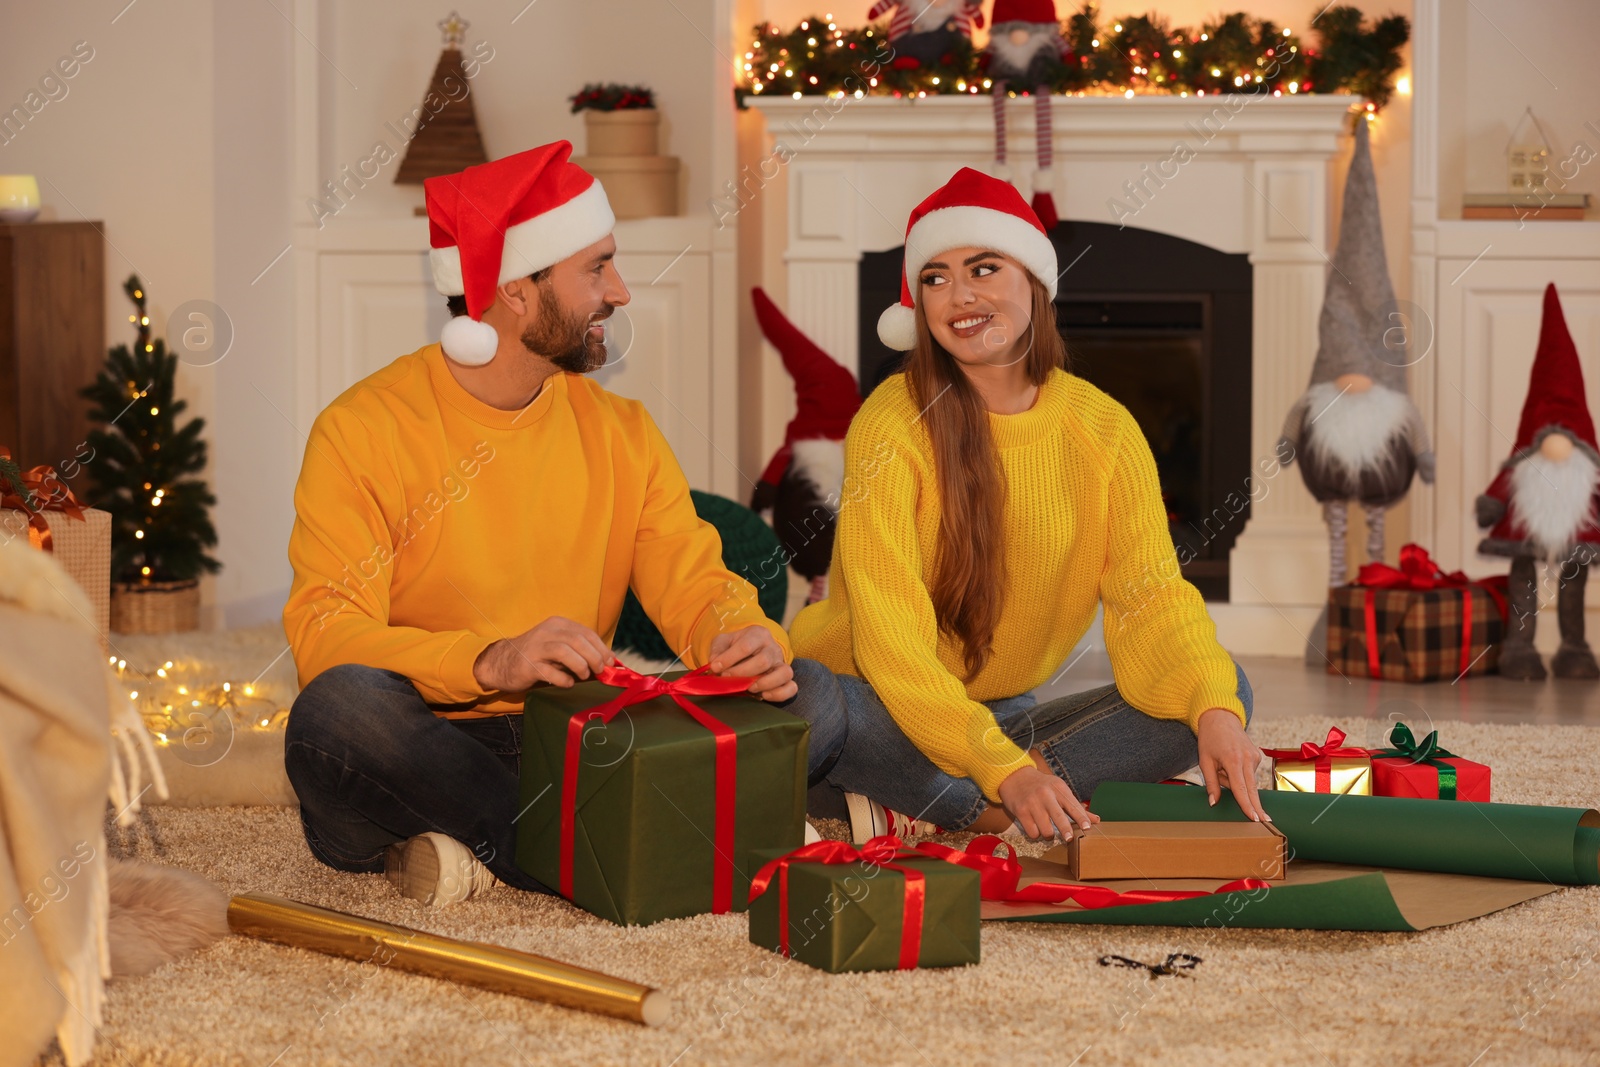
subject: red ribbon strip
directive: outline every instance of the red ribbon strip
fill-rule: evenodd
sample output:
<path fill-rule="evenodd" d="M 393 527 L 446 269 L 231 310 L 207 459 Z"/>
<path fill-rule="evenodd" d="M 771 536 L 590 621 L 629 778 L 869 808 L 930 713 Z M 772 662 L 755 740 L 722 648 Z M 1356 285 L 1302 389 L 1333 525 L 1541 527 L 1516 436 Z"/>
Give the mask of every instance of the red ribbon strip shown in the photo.
<path fill-rule="evenodd" d="M 1365 629 L 1369 674 L 1378 678 L 1380 670 L 1374 589 L 1387 588 L 1421 591 L 1450 588 L 1466 589 L 1463 599 L 1459 673 L 1464 675 L 1471 665 L 1470 650 L 1473 614 L 1470 587 L 1481 587 L 1495 603 L 1504 621 L 1508 621 L 1508 606 L 1505 593 L 1507 582 L 1506 576 L 1494 576 L 1479 580 L 1472 580 L 1461 571 L 1445 573 L 1422 546 L 1410 542 L 1400 550 L 1400 567 L 1396 568 L 1380 562 L 1367 563 L 1361 567 L 1353 585 L 1365 587 L 1364 602 Z"/>
<path fill-rule="evenodd" d="M 1068 883 L 1035 882 L 1025 887 L 1018 886 L 1023 869 L 1014 852 L 1004 859 L 994 854 L 1004 843 L 997 836 L 976 837 L 965 851 L 930 842 L 917 846 L 917 850 L 978 871 L 980 875 L 980 895 L 983 900 L 1013 903 L 1035 903 L 1058 904 L 1070 902 L 1087 909 L 1171 902 L 1210 895 L 1270 888 L 1270 883 L 1260 878 L 1244 878 L 1227 883 L 1212 891 L 1135 890 L 1121 892 L 1098 886 Z"/>
<path fill-rule="evenodd" d="M 1311 742 L 1303 742 L 1299 749 L 1262 749 L 1263 754 L 1274 759 L 1314 761 L 1314 790 L 1319 793 L 1331 793 L 1331 760 L 1335 757 L 1367 757 L 1369 753 L 1367 749 L 1356 747 L 1343 747 L 1348 734 L 1333 726 L 1329 731 L 1325 742 L 1321 745 Z"/>
<path fill-rule="evenodd" d="M 48 521 L 44 519 L 42 512 L 48 510 L 60 511 L 80 521 L 85 521 L 81 504 L 50 465 L 38 465 L 22 472 L 22 486 L 12 486 L 8 483 L 0 483 L 0 509 L 19 509 L 28 516 L 30 545 L 47 552 L 53 552 L 53 538 Z M 0 444 L 0 458 L 12 459 L 9 448 Z"/>
<path fill-rule="evenodd" d="M 572 899 L 576 799 L 583 730 L 592 722 L 607 723 L 625 708 L 663 696 L 670 697 L 678 706 L 715 735 L 715 814 L 713 872 L 713 913 L 725 913 L 731 910 L 737 783 L 737 734 L 733 729 L 691 703 L 686 696 L 726 695 L 748 691 L 749 678 L 724 678 L 707 674 L 704 666 L 671 681 L 640 674 L 619 663 L 601 670 L 594 679 L 606 685 L 624 688 L 624 692 L 599 706 L 573 714 L 569 719 L 562 788 L 560 839 L 560 893 Z"/>
<path fill-rule="evenodd" d="M 767 891 L 774 876 L 778 878 L 778 916 L 780 955 L 790 956 L 788 875 L 790 863 L 801 862 L 840 865 L 862 862 L 903 873 L 905 881 L 901 945 L 898 965 L 899 969 L 914 969 L 918 966 L 926 906 L 925 876 L 921 871 L 892 862 L 896 859 L 915 857 L 920 853 L 904 851 L 903 841 L 892 835 L 883 835 L 869 840 L 858 849 L 842 841 L 821 841 L 803 847 L 765 864 L 752 880 L 750 898 L 752 902 Z"/>

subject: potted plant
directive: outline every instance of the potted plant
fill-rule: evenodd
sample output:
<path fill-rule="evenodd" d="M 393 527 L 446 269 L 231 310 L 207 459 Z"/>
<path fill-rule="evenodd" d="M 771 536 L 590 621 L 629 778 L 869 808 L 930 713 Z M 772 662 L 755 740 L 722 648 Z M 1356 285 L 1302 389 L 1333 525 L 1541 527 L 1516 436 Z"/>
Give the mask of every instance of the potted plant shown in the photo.
<path fill-rule="evenodd" d="M 658 155 L 660 116 L 649 88 L 611 83 L 592 83 L 570 98 L 573 113 L 584 113 L 588 154 L 572 159 L 600 181 L 617 219 L 677 215 L 679 196 L 679 161 L 674 157 Z"/>
<path fill-rule="evenodd" d="M 200 437 L 202 418 L 178 421 L 188 405 L 174 396 L 178 356 L 166 350 L 163 340 L 151 336 L 144 292 L 136 274 L 123 287 L 135 307 L 136 345 L 112 348 L 100 375 L 81 393 L 92 402 L 91 419 L 99 425 L 86 436 L 93 459 L 86 463 L 94 488 L 93 505 L 111 513 L 111 630 L 126 633 L 164 633 L 199 628 L 199 575 L 218 571 L 221 565 L 205 551 L 218 541 L 207 511 L 217 502 L 204 481 L 194 476 L 207 466 L 207 445 Z"/>
<path fill-rule="evenodd" d="M 658 132 L 660 115 L 654 106 L 653 93 L 648 87 L 610 83 L 591 83 L 569 98 L 572 113 L 584 113 L 587 154 L 591 156 L 616 156 L 655 157 L 659 148 Z"/>

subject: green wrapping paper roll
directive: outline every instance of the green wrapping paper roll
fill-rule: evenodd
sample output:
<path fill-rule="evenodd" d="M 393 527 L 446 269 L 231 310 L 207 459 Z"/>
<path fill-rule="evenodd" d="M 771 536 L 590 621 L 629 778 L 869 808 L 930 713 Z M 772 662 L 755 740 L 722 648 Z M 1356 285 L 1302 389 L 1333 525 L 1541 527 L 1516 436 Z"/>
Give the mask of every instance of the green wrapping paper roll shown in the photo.
<path fill-rule="evenodd" d="M 1600 815 L 1589 809 L 1491 803 L 1261 791 L 1261 804 L 1287 838 L 1294 859 L 1581 885 L 1600 885 Z M 1197 787 L 1110 782 L 1095 789 L 1090 808 L 1104 820 L 1237 821 L 1246 817 L 1226 790 L 1213 808 L 1204 790 Z"/>

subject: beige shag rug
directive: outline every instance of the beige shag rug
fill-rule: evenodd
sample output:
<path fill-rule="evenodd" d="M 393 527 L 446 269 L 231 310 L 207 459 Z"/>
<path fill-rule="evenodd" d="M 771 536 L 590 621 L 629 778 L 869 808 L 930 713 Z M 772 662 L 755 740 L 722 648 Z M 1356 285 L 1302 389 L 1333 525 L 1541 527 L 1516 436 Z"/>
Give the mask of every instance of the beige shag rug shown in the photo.
<path fill-rule="evenodd" d="M 831 976 L 749 945 L 744 915 L 705 916 L 638 928 L 616 928 L 553 898 L 499 888 L 486 898 L 435 910 L 397 897 L 381 876 L 340 874 L 318 865 L 304 846 L 294 808 L 150 808 L 136 828 L 111 834 L 111 852 L 177 865 L 206 875 L 231 893 L 258 890 L 463 938 L 502 943 L 657 985 L 676 997 L 677 1015 L 656 1030 L 235 936 L 146 977 L 111 983 L 97 1064 L 274 1066 L 351 1064 L 950 1064 L 1370 1064 L 1595 1064 L 1600 1057 L 1600 888 L 1566 889 L 1481 920 L 1417 934 L 1226 931 L 992 923 L 983 928 L 982 965 L 961 969 Z M 1600 730 L 1451 723 L 1446 743 L 1493 766 L 1496 800 L 1592 806 L 1599 802 Z M 1162 977 L 1096 964 L 1105 953 L 1156 963 L 1177 951 L 1202 957 L 1190 977 Z M 1326 732 L 1330 719 L 1288 717 L 1253 730 L 1263 745 L 1289 745 Z M 1338 722 L 1358 738 L 1371 731 L 1361 719 Z"/>

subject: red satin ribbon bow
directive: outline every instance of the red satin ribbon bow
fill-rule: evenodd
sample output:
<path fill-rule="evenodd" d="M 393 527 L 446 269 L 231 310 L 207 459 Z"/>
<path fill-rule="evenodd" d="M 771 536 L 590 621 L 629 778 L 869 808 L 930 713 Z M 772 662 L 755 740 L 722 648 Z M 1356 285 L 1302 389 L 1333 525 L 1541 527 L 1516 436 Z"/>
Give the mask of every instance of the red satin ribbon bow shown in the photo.
<path fill-rule="evenodd" d="M 1087 909 L 1169 902 L 1210 895 L 1270 888 L 1270 883 L 1260 878 L 1246 878 L 1232 881 L 1212 891 L 1138 890 L 1121 892 L 1099 886 L 1068 883 L 1036 882 L 1024 887 L 1019 886 L 1023 868 L 1014 853 L 1003 858 L 994 854 L 1004 843 L 997 836 L 976 837 L 964 851 L 930 842 L 917 846 L 917 850 L 978 871 L 980 875 L 980 896 L 987 901 L 1058 904 L 1070 902 Z"/>
<path fill-rule="evenodd" d="M 1311 742 L 1303 742 L 1299 749 L 1263 749 L 1263 754 L 1273 759 L 1300 760 L 1314 760 L 1314 788 L 1317 793 L 1331 793 L 1331 760 L 1335 757 L 1367 757 L 1369 753 L 1367 749 L 1356 747 L 1343 747 L 1347 736 L 1345 732 L 1334 727 L 1329 729 L 1326 741 L 1321 745 Z"/>
<path fill-rule="evenodd" d="M 1467 591 L 1462 599 L 1462 638 L 1460 642 L 1459 674 L 1464 675 L 1471 666 L 1470 651 L 1473 616 L 1470 586 L 1481 587 L 1495 603 L 1504 621 L 1508 619 L 1508 607 L 1505 594 L 1506 576 L 1495 576 L 1475 581 L 1460 571 L 1445 573 L 1432 559 L 1422 546 L 1412 543 L 1401 547 L 1399 569 L 1380 562 L 1370 562 L 1361 567 L 1353 584 L 1364 587 L 1364 619 L 1369 673 L 1373 678 L 1381 675 L 1374 589 L 1389 588 L 1422 591 L 1458 587 Z"/>
<path fill-rule="evenodd" d="M 603 669 L 594 678 L 603 684 L 625 688 L 617 697 L 593 708 L 573 714 L 569 721 L 563 774 L 560 833 L 560 891 L 566 898 L 572 899 L 577 784 L 584 728 L 591 722 L 606 723 L 629 706 L 665 696 L 715 735 L 715 815 L 713 869 L 713 913 L 725 913 L 731 910 L 736 802 L 737 732 L 684 698 L 691 696 L 726 695 L 747 691 L 751 681 L 747 678 L 724 678 L 707 674 L 704 666 L 671 681 L 640 674 L 619 663 Z"/>
<path fill-rule="evenodd" d="M 50 465 L 38 465 L 22 472 L 22 486 L 12 486 L 7 483 L 0 490 L 0 509 L 21 509 L 28 517 L 30 545 L 47 552 L 53 552 L 53 539 L 49 524 L 41 512 L 48 510 L 60 511 L 79 521 L 85 521 L 81 504 Z M 10 449 L 0 444 L 0 458 L 11 460 Z"/>
<path fill-rule="evenodd" d="M 846 842 L 826 840 L 810 844 L 765 864 L 752 880 L 750 898 L 752 902 L 768 890 L 775 875 L 778 881 L 778 918 L 780 955 L 790 956 L 788 875 L 790 863 L 805 862 L 838 865 L 860 862 L 903 873 L 905 882 L 901 944 L 898 968 L 913 969 L 918 966 L 926 905 L 925 875 L 916 869 L 897 864 L 892 860 L 919 856 L 917 852 L 905 852 L 902 840 L 892 835 L 883 835 L 870 840 L 857 849 Z"/>

